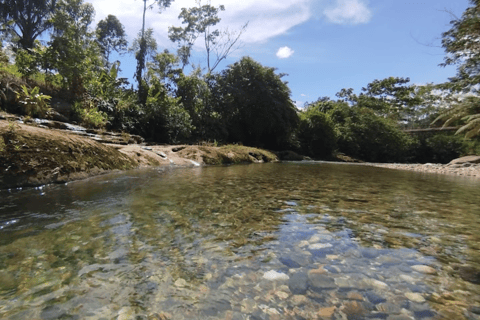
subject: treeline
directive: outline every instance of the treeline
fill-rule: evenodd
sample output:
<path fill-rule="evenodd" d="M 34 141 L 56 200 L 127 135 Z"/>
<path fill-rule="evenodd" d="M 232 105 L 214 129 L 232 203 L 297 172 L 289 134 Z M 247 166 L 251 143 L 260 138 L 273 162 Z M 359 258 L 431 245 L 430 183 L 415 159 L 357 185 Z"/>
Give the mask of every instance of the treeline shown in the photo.
<path fill-rule="evenodd" d="M 0 0 L 0 17 L 2 44 L 9 44 L 13 58 L 0 49 L 0 88 L 1 108 L 14 113 L 48 117 L 54 115 L 49 106 L 50 95 L 57 101 L 66 101 L 73 106 L 70 118 L 87 126 L 141 135 L 148 140 L 159 143 L 192 143 L 202 141 L 218 143 L 239 143 L 276 150 L 293 150 L 314 158 L 329 159 L 339 153 L 367 161 L 384 162 L 447 162 L 462 154 L 478 152 L 477 140 L 469 140 L 460 135 L 444 134 L 408 135 L 402 130 L 408 128 L 427 128 L 444 124 L 461 126 L 471 139 L 477 129 L 475 116 L 478 109 L 474 63 L 461 57 L 456 60 L 447 55 L 445 65 L 472 63 L 448 84 L 417 86 L 409 84 L 409 79 L 392 77 L 371 82 L 358 95 L 351 89 L 342 89 L 334 100 L 325 96 L 297 110 L 290 96 L 290 89 L 276 69 L 264 66 L 248 56 L 218 72 L 216 68 L 235 48 L 247 24 L 235 32 L 214 28 L 220 20 L 219 13 L 226 8 L 200 4 L 192 8 L 183 8 L 179 16 L 183 27 L 169 27 L 169 38 L 179 46 L 176 52 L 159 52 L 151 29 L 145 29 L 145 15 L 137 38 L 128 46 L 124 26 L 111 14 L 91 29 L 94 13 L 92 5 L 81 0 L 44 0 L 30 1 Z M 119 76 L 121 61 L 111 61 L 113 52 L 134 54 L 137 62 L 135 87 Z M 205 39 L 206 68 L 190 64 L 192 49 L 197 38 Z M 452 29 L 443 35 L 447 54 L 462 50 L 452 44 L 456 38 L 455 27 L 464 33 L 459 20 L 452 23 Z M 171 0 L 160 0 L 152 4 L 161 11 L 171 5 Z M 42 43 L 38 39 L 41 34 L 49 36 L 49 40 Z M 469 92 L 469 96 L 459 95 L 460 91 Z M 148 7 L 144 0 L 144 14 Z M 472 1 L 475 9 L 478 1 Z M 470 81 L 465 76 L 469 71 Z"/>

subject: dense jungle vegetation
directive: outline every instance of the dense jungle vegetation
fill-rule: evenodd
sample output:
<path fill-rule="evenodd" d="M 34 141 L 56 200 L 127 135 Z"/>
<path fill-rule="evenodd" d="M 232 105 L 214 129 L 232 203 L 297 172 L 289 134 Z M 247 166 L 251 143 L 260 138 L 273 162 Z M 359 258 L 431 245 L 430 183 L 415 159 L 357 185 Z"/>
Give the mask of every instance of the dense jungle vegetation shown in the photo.
<path fill-rule="evenodd" d="M 93 27 L 94 7 L 82 0 L 0 0 L 0 108 L 8 112 L 32 117 L 61 118 L 91 127 L 140 135 L 150 141 L 160 143 L 193 143 L 204 141 L 215 143 L 236 143 L 276 150 L 292 150 L 319 159 L 331 159 L 333 155 L 343 154 L 366 161 L 379 162 L 447 162 L 460 155 L 480 153 L 478 135 L 480 131 L 480 101 L 477 91 L 480 79 L 480 0 L 474 0 L 461 17 L 453 20 L 450 29 L 441 36 L 446 54 L 443 65 L 457 65 L 458 74 L 447 83 L 418 86 L 410 84 L 409 78 L 395 77 L 371 81 L 357 94 L 351 89 L 343 89 L 334 97 L 321 97 L 298 110 L 294 104 L 289 87 L 275 68 L 264 66 L 247 56 L 221 70 L 217 70 L 218 64 L 231 53 L 246 27 L 225 37 L 224 31 L 215 28 L 225 7 L 198 3 L 197 7 L 183 8 L 179 16 L 182 27 L 169 27 L 169 38 L 178 45 L 177 53 L 158 49 L 152 29 L 145 29 L 145 14 L 142 29 L 129 47 L 123 24 L 111 14 Z M 119 76 L 121 61 L 111 61 L 113 52 L 135 55 L 137 65 L 134 85 Z M 205 39 L 206 68 L 192 65 L 190 59 L 194 44 L 198 37 Z M 424 129 L 443 126 L 456 127 L 458 131 L 409 133 L 406 129 Z M 156 0 L 151 6 L 161 10 L 170 6 L 172 0 Z M 58 105 L 70 105 L 69 111 L 59 113 Z M 40 35 L 50 40 L 39 41 Z M 144 0 L 144 12 L 149 8 Z"/>

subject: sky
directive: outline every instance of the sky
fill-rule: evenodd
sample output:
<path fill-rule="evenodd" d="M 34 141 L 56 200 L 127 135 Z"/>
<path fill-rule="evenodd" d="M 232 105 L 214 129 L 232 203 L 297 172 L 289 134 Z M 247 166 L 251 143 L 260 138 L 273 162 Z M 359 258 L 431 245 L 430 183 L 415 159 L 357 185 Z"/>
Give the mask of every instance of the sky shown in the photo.
<path fill-rule="evenodd" d="M 214 70 L 219 72 L 245 56 L 249 56 L 264 66 L 277 68 L 277 73 L 288 74 L 281 79 L 287 81 L 292 93 L 291 97 L 298 107 L 326 96 L 335 99 L 335 94 L 343 88 L 353 88 L 355 93 L 360 93 L 362 88 L 375 79 L 383 79 L 391 76 L 409 78 L 412 84 L 443 83 L 456 74 L 455 66 L 443 68 L 439 66 L 445 56 L 441 43 L 441 34 L 449 29 L 453 14 L 459 18 L 469 5 L 469 0 L 425 0 L 421 1 L 379 0 L 211 0 L 213 6 L 225 5 L 225 11 L 220 11 L 219 16 L 222 20 L 216 27 L 221 30 L 238 31 L 248 21 L 248 27 L 240 39 L 241 46 Z M 96 12 L 95 25 L 109 14 L 115 15 L 124 26 L 130 43 L 142 27 L 143 0 L 84 0 L 93 4 Z M 146 27 L 153 28 L 160 52 L 166 49 L 174 53 L 178 47 L 168 39 L 168 26 L 182 26 L 178 16 L 183 7 L 189 8 L 195 6 L 195 0 L 175 0 L 170 7 L 161 12 L 156 8 L 147 12 Z M 133 55 L 120 56 L 122 76 L 132 80 L 136 64 Z M 192 61 L 206 68 L 205 50 L 199 40 L 195 45 Z M 147 0 L 147 4 L 152 4 L 154 0 Z"/>

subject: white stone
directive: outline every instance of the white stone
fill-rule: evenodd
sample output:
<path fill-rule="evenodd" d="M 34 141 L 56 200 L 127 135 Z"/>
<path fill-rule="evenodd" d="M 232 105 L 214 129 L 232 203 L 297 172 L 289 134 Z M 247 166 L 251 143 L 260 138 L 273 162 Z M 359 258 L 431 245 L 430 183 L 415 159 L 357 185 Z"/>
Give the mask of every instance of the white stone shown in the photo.
<path fill-rule="evenodd" d="M 411 267 L 414 270 L 421 273 L 428 274 L 436 274 L 436 270 L 434 268 L 424 265 L 415 265 Z"/>
<path fill-rule="evenodd" d="M 265 279 L 273 281 L 274 280 L 289 280 L 289 276 L 284 273 L 280 273 L 273 270 L 266 272 L 263 276 Z"/>
<path fill-rule="evenodd" d="M 404 294 L 408 299 L 414 302 L 421 303 L 425 302 L 425 300 L 422 295 L 418 293 L 408 292 Z"/>
<path fill-rule="evenodd" d="M 389 286 L 385 283 L 381 281 L 374 279 L 365 279 L 364 281 L 367 285 L 375 287 L 380 289 L 384 289 L 388 287 Z"/>
<path fill-rule="evenodd" d="M 313 250 L 318 250 L 326 248 L 332 247 L 332 244 L 328 243 L 317 243 L 309 245 L 308 249 Z"/>
<path fill-rule="evenodd" d="M 303 241 L 301 241 L 298 246 L 300 247 L 304 247 L 309 245 L 309 242 L 305 240 Z"/>
<path fill-rule="evenodd" d="M 185 287 L 187 283 L 185 282 L 187 281 L 181 278 L 177 279 L 175 282 L 175 286 L 178 287 Z"/>

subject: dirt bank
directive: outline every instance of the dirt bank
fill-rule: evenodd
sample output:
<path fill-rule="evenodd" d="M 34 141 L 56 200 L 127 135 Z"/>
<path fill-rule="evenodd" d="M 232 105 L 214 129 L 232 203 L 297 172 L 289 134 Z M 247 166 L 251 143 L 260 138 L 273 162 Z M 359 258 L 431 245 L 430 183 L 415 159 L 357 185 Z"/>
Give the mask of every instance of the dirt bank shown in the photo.
<path fill-rule="evenodd" d="M 247 162 L 266 162 L 277 161 L 277 157 L 272 153 L 263 150 L 241 146 L 191 146 L 187 145 L 173 146 L 154 146 L 105 144 L 61 130 L 39 128 L 33 126 L 0 120 L 0 189 L 39 185 L 56 182 L 60 183 L 84 178 L 116 170 L 125 170 L 145 166 L 196 166 L 206 164 L 223 164 Z"/>

